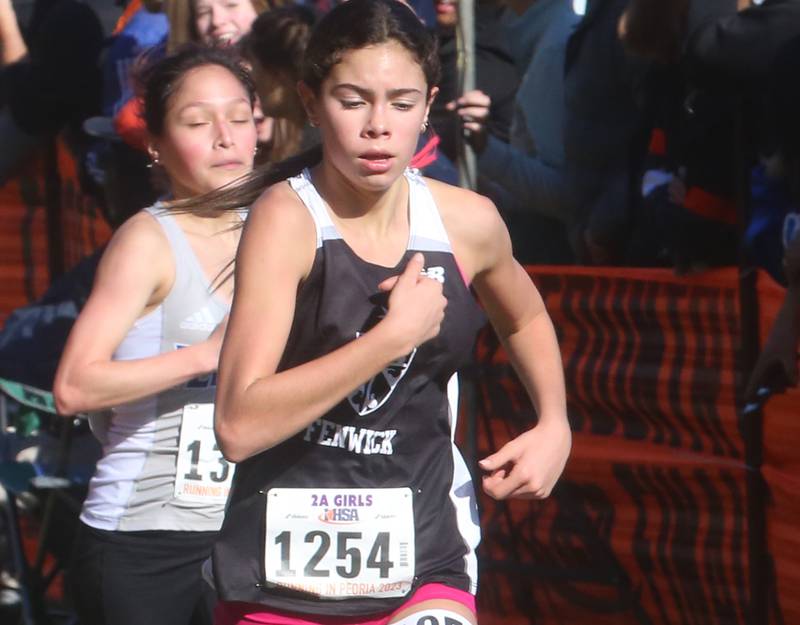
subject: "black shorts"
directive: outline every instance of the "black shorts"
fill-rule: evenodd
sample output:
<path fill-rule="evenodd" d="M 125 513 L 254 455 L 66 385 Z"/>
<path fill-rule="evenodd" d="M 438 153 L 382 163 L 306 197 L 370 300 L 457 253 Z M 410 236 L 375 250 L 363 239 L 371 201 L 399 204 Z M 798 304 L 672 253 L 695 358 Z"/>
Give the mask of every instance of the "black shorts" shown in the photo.
<path fill-rule="evenodd" d="M 201 566 L 210 555 L 217 532 L 156 531 L 127 532 L 98 530 L 80 522 L 69 572 L 69 588 L 82 625 L 211 625 L 216 594 L 202 577 Z"/>

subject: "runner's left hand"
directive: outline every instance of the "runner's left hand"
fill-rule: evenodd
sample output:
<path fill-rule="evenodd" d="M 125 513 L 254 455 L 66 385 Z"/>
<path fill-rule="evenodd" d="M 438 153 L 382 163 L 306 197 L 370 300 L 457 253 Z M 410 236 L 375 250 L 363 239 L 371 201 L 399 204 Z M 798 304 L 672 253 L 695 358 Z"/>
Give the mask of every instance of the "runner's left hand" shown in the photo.
<path fill-rule="evenodd" d="M 548 497 L 564 469 L 571 447 L 571 433 L 567 419 L 563 418 L 543 420 L 536 426 L 507 443 L 498 451 L 479 462 L 479 466 L 487 473 L 482 480 L 484 491 L 493 498 L 499 500 L 514 497 L 542 499 Z"/>

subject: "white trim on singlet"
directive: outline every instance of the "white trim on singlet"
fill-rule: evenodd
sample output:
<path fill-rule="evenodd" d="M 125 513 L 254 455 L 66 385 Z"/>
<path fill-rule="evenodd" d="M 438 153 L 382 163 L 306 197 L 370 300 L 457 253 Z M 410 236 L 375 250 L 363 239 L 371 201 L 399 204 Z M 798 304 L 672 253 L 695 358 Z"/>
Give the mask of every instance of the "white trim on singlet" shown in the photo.
<path fill-rule="evenodd" d="M 409 186 L 409 238 L 406 249 L 424 252 L 432 251 L 453 253 L 450 242 L 434 199 L 425 181 L 415 170 L 407 169 L 404 174 Z M 322 247 L 323 241 L 343 239 L 333 222 L 326 204 L 314 185 L 311 177 L 310 170 L 306 168 L 298 175 L 288 179 L 289 184 L 309 211 L 315 224 L 316 240 L 316 248 Z"/>
<path fill-rule="evenodd" d="M 321 248 L 324 240 L 332 240 L 341 238 L 331 219 L 324 202 L 312 182 L 310 171 L 307 167 L 298 175 L 287 180 L 290 185 L 310 213 L 314 222 L 316 235 L 316 247 Z"/>
<path fill-rule="evenodd" d="M 467 552 L 464 557 L 464 570 L 470 580 L 470 592 L 476 595 L 478 586 L 478 565 L 476 551 L 481 538 L 480 523 L 476 497 L 471 475 L 460 451 L 454 442 L 458 419 L 459 395 L 460 391 L 458 375 L 454 374 L 447 383 L 447 394 L 451 431 L 451 448 L 453 463 L 453 476 L 449 496 L 456 513 L 456 521 L 459 533 L 467 546 Z"/>
<path fill-rule="evenodd" d="M 408 169 L 405 174 L 409 185 L 410 224 L 409 249 L 423 252 L 430 251 L 452 253 L 452 248 L 437 206 L 428 186 L 420 174 L 414 170 Z"/>

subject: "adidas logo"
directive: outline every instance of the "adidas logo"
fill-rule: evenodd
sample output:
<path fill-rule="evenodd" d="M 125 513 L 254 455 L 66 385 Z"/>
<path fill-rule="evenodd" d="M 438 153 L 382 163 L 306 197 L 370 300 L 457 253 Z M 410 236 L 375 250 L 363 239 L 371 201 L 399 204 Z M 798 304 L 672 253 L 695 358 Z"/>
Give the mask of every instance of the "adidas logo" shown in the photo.
<path fill-rule="evenodd" d="M 204 306 L 200 311 L 195 312 L 179 323 L 180 329 L 208 331 L 212 331 L 218 323 L 218 321 L 211 313 L 208 307 Z"/>

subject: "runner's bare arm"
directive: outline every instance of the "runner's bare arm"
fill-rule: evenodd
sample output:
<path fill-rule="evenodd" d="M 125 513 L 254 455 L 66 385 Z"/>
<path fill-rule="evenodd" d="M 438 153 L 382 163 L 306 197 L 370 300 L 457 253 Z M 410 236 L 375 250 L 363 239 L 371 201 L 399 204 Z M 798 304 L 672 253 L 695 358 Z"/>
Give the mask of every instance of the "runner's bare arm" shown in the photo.
<path fill-rule="evenodd" d="M 505 349 L 539 416 L 537 425 L 513 440 L 479 464 L 487 473 L 482 483 L 488 495 L 500 499 L 512 496 L 547 497 L 564 468 L 571 446 L 571 434 L 567 418 L 563 371 L 560 352 L 552 323 L 539 293 L 526 272 L 513 257 L 510 239 L 505 225 L 491 201 L 474 194 L 432 182 L 437 204 L 444 207 L 443 216 L 458 260 L 474 287 Z"/>
<path fill-rule="evenodd" d="M 276 373 L 292 324 L 298 287 L 311 270 L 315 251 L 315 229 L 310 215 L 286 183 L 269 189 L 254 205 L 244 230 L 237 257 L 234 301 L 220 362 L 214 430 L 227 459 L 237 462 L 272 447 L 301 431 L 391 362 L 437 334 L 446 302 L 436 281 L 421 277 L 422 257 L 411 261 L 390 295 L 388 314 L 373 329 L 331 353 L 293 368 Z"/>
<path fill-rule="evenodd" d="M 112 361 L 113 353 L 137 319 L 154 308 L 165 297 L 171 286 L 174 265 L 168 243 L 156 221 L 147 213 L 140 213 L 129 220 L 114 235 L 100 262 L 91 294 L 71 331 L 59 364 L 54 384 L 56 406 L 61 414 L 70 415 L 78 412 L 102 409 L 147 397 L 215 370 L 223 329 L 218 329 L 207 341 L 182 349 L 142 359 L 122 361 Z"/>

